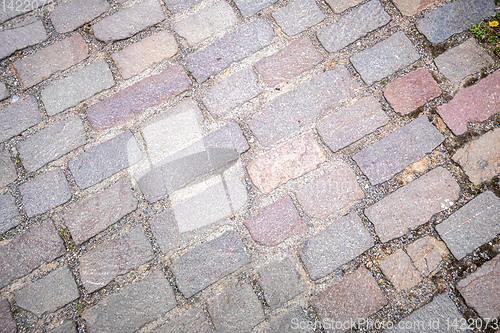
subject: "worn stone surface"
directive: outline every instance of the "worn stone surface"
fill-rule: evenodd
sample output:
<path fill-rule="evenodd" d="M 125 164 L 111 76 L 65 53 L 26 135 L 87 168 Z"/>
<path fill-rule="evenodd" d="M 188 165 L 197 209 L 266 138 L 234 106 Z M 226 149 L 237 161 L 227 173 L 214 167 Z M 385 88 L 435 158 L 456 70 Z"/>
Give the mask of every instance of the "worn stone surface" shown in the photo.
<path fill-rule="evenodd" d="M 293 36 L 324 20 L 325 16 L 314 0 L 296 0 L 283 7 L 278 9 L 273 12 L 272 15 L 274 19 L 284 32 L 289 36 Z"/>
<path fill-rule="evenodd" d="M 77 333 L 76 325 L 75 324 L 73 321 L 68 321 L 63 324 L 57 327 L 47 331 L 47 333 Z"/>
<path fill-rule="evenodd" d="M 8 97 L 9 96 L 9 92 L 6 86 L 3 82 L 0 82 L 0 101 Z"/>
<path fill-rule="evenodd" d="M 301 218 L 290 197 L 286 196 L 285 198 L 279 200 L 272 204 L 267 206 L 260 210 L 259 214 L 252 218 L 245 221 L 244 223 L 255 241 L 260 244 L 268 246 L 275 246 L 290 237 L 305 231 L 307 227 Z"/>
<path fill-rule="evenodd" d="M 49 162 L 55 160 L 74 149 L 86 143 L 86 136 L 83 123 L 79 116 L 71 116 L 66 119 L 53 123 L 47 126 L 40 131 L 33 135 L 28 137 L 17 145 L 22 164 L 29 173 L 40 168 Z"/>
<path fill-rule="evenodd" d="M 446 245 L 442 242 L 428 236 L 422 238 L 407 246 L 406 251 L 412 260 L 414 265 L 424 277 L 431 275 L 440 267 L 443 257 L 447 252 Z"/>
<path fill-rule="evenodd" d="M 451 101 L 438 107 L 438 112 L 445 122 L 455 135 L 460 135 L 467 132 L 467 122 L 481 122 L 487 119 L 498 111 L 500 107 L 500 89 L 497 88 L 500 84 L 500 71 L 499 69 L 474 85 L 458 92 Z"/>
<path fill-rule="evenodd" d="M 181 1 L 177 0 L 162 0 L 166 3 L 167 7 L 171 12 L 176 13 L 180 13 L 194 6 L 202 1 L 203 0 L 185 0 Z"/>
<path fill-rule="evenodd" d="M 42 100 L 49 115 L 54 115 L 70 107 L 74 106 L 88 98 L 100 92 L 113 86 L 115 83 L 111 72 L 105 60 L 101 59 L 94 63 L 85 67 L 84 68 L 45 88 L 41 92 Z"/>
<path fill-rule="evenodd" d="M 0 300 L 0 321 L 2 324 L 2 333 L 16 333 L 17 331 L 16 323 L 13 318 L 8 300 L 4 298 Z"/>
<path fill-rule="evenodd" d="M 69 161 L 69 168 L 78 186 L 84 189 L 89 187 L 114 174 L 138 162 L 142 157 L 142 153 L 135 139 L 129 130 L 109 140 L 89 149 L 74 159 Z"/>
<path fill-rule="evenodd" d="M 150 222 L 152 232 L 160 248 L 163 253 L 167 253 L 171 250 L 176 248 L 182 244 L 183 238 L 180 233 L 177 224 L 175 217 L 172 210 L 168 210 L 155 216 Z"/>
<path fill-rule="evenodd" d="M 398 291 L 407 291 L 419 284 L 422 278 L 419 272 L 413 264 L 410 258 L 403 250 L 399 249 L 381 262 L 380 267 L 383 273 L 396 288 Z"/>
<path fill-rule="evenodd" d="M 326 1 L 335 13 L 340 13 L 347 9 L 356 5 L 363 1 L 359 0 L 326 0 Z"/>
<path fill-rule="evenodd" d="M 67 33 L 92 20 L 111 8 L 109 4 L 106 0 L 88 0 L 83 2 L 78 0 L 73 0 L 61 4 L 52 11 L 50 13 L 50 18 L 56 30 L 60 33 Z"/>
<path fill-rule="evenodd" d="M 187 56 L 190 71 L 197 81 L 202 82 L 212 75 L 216 74 L 229 66 L 234 62 L 238 61 L 270 44 L 275 34 L 273 30 L 269 24 L 262 20 L 257 20 L 242 26 L 234 31 L 227 34 L 213 43 Z"/>
<path fill-rule="evenodd" d="M 8 192 L 0 196 L 0 235 L 12 228 L 18 225 L 21 221 L 21 217 L 17 208 L 14 197 Z"/>
<path fill-rule="evenodd" d="M 214 332 L 208 323 L 204 313 L 202 309 L 194 308 L 185 312 L 181 315 L 175 318 L 168 320 L 167 323 L 161 326 L 154 331 L 156 333 L 175 333 L 188 332 L 205 333 Z"/>
<path fill-rule="evenodd" d="M 268 7 L 275 3 L 278 0 L 234 0 L 235 3 L 240 10 L 244 17 L 252 16 L 253 15 L 259 11 Z"/>
<path fill-rule="evenodd" d="M 30 5 L 25 4 L 15 3 L 6 3 L 4 8 L 2 3 L 2 9 L 0 12 L 0 24 L 10 19 L 36 9 L 45 4 L 41 0 L 40 2 L 36 1 L 36 2 L 28 4 Z"/>
<path fill-rule="evenodd" d="M 230 231 L 225 233 L 217 238 L 202 244 L 181 256 L 180 258 L 174 261 L 170 268 L 175 276 L 178 288 L 188 298 L 212 284 L 227 275 L 235 271 L 244 265 L 250 262 L 250 258 L 236 232 Z"/>
<path fill-rule="evenodd" d="M 500 199 L 491 192 L 487 191 L 472 200 L 440 224 L 435 227 L 441 237 L 445 242 L 450 250 L 457 259 L 461 259 L 477 248 L 495 237 L 500 231 Z"/>
<path fill-rule="evenodd" d="M 28 96 L 28 97 L 12 103 L 0 109 L 0 141 L 4 141 L 14 136 L 19 134 L 30 127 L 40 122 L 42 119 L 41 113 L 39 112 L 36 100 L 33 96 Z"/>
<path fill-rule="evenodd" d="M 29 46 L 37 44 L 47 39 L 47 35 L 44 27 L 40 19 L 29 19 L 20 23 L 9 29 L 0 32 L 0 44 L 2 47 L 0 50 L 0 60 L 7 57 L 17 50 L 19 50 Z M 2 95 L 0 92 L 0 100 Z"/>
<path fill-rule="evenodd" d="M 392 74 L 397 71 L 406 67 L 417 61 L 420 57 L 413 44 L 405 35 L 403 32 L 398 32 L 370 48 L 366 49 L 350 58 L 351 61 L 355 68 L 360 74 L 363 80 L 370 85 Z"/>
<path fill-rule="evenodd" d="M 459 0 L 446 4 L 434 11 L 429 12 L 421 19 L 417 21 L 417 27 L 419 31 L 425 35 L 430 42 L 435 43 L 439 43 L 444 41 L 453 35 L 469 28 L 474 24 L 479 23 L 482 19 L 495 15 L 495 5 L 494 1 L 486 0 Z"/>
<path fill-rule="evenodd" d="M 217 295 L 212 299 L 208 301 L 208 310 L 216 328 L 217 332 L 248 332 L 265 318 L 263 310 L 259 300 L 253 290 L 251 286 L 247 284 L 224 290 L 221 294 Z"/>
<path fill-rule="evenodd" d="M 373 184 L 378 184 L 386 181 L 412 163 L 421 159 L 444 141 L 444 137 L 428 120 L 426 116 L 421 116 L 410 123 L 392 133 L 354 156 L 353 158 L 362 170 Z"/>
<path fill-rule="evenodd" d="M 2 269 L 0 272 L 0 288 L 2 288 L 11 282 L 29 273 L 40 266 L 44 262 L 49 262 L 58 257 L 64 252 L 64 246 L 62 241 L 58 236 L 56 229 L 50 220 L 46 220 L 40 224 L 32 227 L 8 242 L 0 245 L 0 262 Z"/>
<path fill-rule="evenodd" d="M 177 43 L 173 35 L 167 32 L 160 32 L 148 37 L 147 37 L 136 43 L 130 45 L 112 55 L 112 57 L 120 73 L 125 80 L 136 75 L 142 72 L 153 65 L 173 56 L 177 53 L 178 49 Z"/>
<path fill-rule="evenodd" d="M 88 333 L 111 332 L 129 332 L 137 330 L 147 323 L 156 319 L 173 308 L 176 304 L 175 296 L 167 280 L 161 271 L 154 271 L 147 277 L 140 281 L 129 284 L 123 287 L 117 292 L 108 296 L 102 301 L 95 306 L 83 311 L 82 318 L 86 321 Z"/>
<path fill-rule="evenodd" d="M 285 333 L 292 332 L 303 333 L 310 332 L 313 325 L 309 326 L 304 324 L 309 324 L 310 322 L 306 317 L 300 307 L 283 314 L 273 317 L 269 318 L 269 324 L 268 328 L 265 332 L 272 333 Z"/>
<path fill-rule="evenodd" d="M 368 33 L 385 25 L 390 21 L 390 16 L 384 10 L 378 0 L 373 0 L 357 8 L 341 18 L 333 24 L 329 25 L 318 30 L 317 37 L 328 52 L 336 52 L 342 49 Z"/>
<path fill-rule="evenodd" d="M 0 150 L 0 188 L 2 188 L 7 185 L 14 181 L 17 177 L 17 174 L 15 166 L 11 159 L 10 154 L 5 150 Z"/>
<path fill-rule="evenodd" d="M 27 57 L 14 61 L 13 65 L 20 80 L 24 88 L 28 88 L 46 79 L 58 71 L 62 71 L 78 63 L 89 56 L 88 46 L 81 35 L 76 34 L 50 45 Z"/>
<path fill-rule="evenodd" d="M 425 223 L 436 213 L 452 206 L 454 202 L 458 199 L 460 192 L 460 188 L 458 184 L 454 179 L 449 171 L 441 167 L 439 167 L 390 194 L 375 204 L 365 209 L 365 214 L 374 225 L 377 233 L 382 242 L 401 236 L 420 225 Z"/>
<path fill-rule="evenodd" d="M 303 37 L 293 42 L 273 55 L 259 60 L 255 65 L 256 70 L 262 75 L 264 81 L 269 87 L 273 87 L 279 84 L 295 77 L 310 69 L 323 60 L 324 56 L 315 49 L 310 39 L 306 37 Z"/>
<path fill-rule="evenodd" d="M 363 225 L 361 219 L 355 214 L 352 213 L 347 216 L 341 218 L 335 221 L 326 228 L 310 238 L 306 239 L 299 251 L 300 256 L 312 280 L 316 280 L 329 274 L 344 264 L 360 255 L 374 245 L 374 241 L 370 234 Z M 345 244 L 349 244 L 348 248 Z"/>
<path fill-rule="evenodd" d="M 440 0 L 394 0 L 394 3 L 401 13 L 406 16 L 412 16 L 416 14 L 426 8 L 438 2 Z"/>
<path fill-rule="evenodd" d="M 95 104 L 88 109 L 88 118 L 92 126 L 100 131 L 119 125 L 138 115 L 144 110 L 150 107 L 155 106 L 166 101 L 187 89 L 191 86 L 191 81 L 182 67 L 178 65 L 174 65 L 165 69 L 159 74 L 148 77 L 122 90 L 108 98 Z"/>

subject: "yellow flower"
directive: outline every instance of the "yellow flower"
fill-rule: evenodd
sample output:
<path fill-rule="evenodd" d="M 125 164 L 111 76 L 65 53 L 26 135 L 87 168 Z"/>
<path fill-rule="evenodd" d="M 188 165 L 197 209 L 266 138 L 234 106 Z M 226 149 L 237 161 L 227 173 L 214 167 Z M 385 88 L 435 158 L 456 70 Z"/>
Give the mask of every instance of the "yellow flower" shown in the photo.
<path fill-rule="evenodd" d="M 499 23 L 498 21 L 493 21 L 489 23 L 489 26 L 492 27 L 496 27 L 500 24 Z"/>

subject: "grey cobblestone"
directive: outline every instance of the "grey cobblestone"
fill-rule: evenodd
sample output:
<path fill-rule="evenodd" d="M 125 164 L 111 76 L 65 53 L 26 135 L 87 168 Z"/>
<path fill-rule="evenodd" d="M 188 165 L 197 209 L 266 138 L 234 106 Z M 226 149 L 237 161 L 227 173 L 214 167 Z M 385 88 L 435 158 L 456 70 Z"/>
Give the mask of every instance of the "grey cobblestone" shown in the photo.
<path fill-rule="evenodd" d="M 77 333 L 77 331 L 75 323 L 72 321 L 68 321 L 63 324 L 59 326 L 48 331 L 46 332 L 49 333 Z"/>
<path fill-rule="evenodd" d="M 234 1 L 242 13 L 245 17 L 251 16 L 263 9 L 273 4 L 278 0 L 234 0 Z"/>
<path fill-rule="evenodd" d="M 9 91 L 7 89 L 6 85 L 2 82 L 0 82 L 0 101 L 8 97 L 9 95 Z"/>
<path fill-rule="evenodd" d="M 28 96 L 28 97 L 12 103 L 0 109 L 0 142 L 11 138 L 11 137 L 19 134 L 30 127 L 40 122 L 42 119 L 41 113 L 39 112 L 36 100 L 33 96 Z"/>
<path fill-rule="evenodd" d="M 40 19 L 29 19 L 9 29 L 0 32 L 0 44 L 2 47 L 0 50 L 0 60 L 7 57 L 17 50 L 39 43 L 47 39 L 47 35 L 44 27 Z M 2 95 L 0 92 L 0 100 Z"/>
<path fill-rule="evenodd" d="M 18 225 L 21 221 L 21 217 L 17 208 L 14 197 L 8 192 L 0 196 L 0 235 L 12 228 Z"/>
<path fill-rule="evenodd" d="M 184 332 L 209 333 L 214 331 L 209 325 L 204 313 L 201 309 L 194 308 L 171 320 L 154 331 L 156 333 L 179 333 Z"/>
<path fill-rule="evenodd" d="M 272 333 L 286 333 L 291 332 L 302 333 L 306 333 L 311 331 L 308 327 L 300 326 L 300 323 L 308 323 L 308 321 L 300 307 L 296 309 L 269 319 L 269 324 L 268 328 L 265 332 Z"/>
<path fill-rule="evenodd" d="M 356 5 L 363 1 L 361 0 L 326 0 L 326 1 L 335 13 L 340 13 L 347 9 Z"/>
<path fill-rule="evenodd" d="M 292 36 L 297 34 L 324 20 L 325 16 L 314 0 L 296 0 L 283 7 L 273 12 L 272 15 L 276 22 L 287 35 Z"/>
<path fill-rule="evenodd" d="M 16 323 L 13 318 L 8 300 L 5 297 L 4 299 L 0 299 L 0 321 L 2 324 L 2 333 L 15 333 L 17 332 Z"/>
<path fill-rule="evenodd" d="M 185 0 L 181 1 L 177 0 L 163 0 L 166 4 L 167 8 L 174 13 L 180 13 L 194 6 L 202 1 L 203 0 Z"/>
<path fill-rule="evenodd" d="M 76 0 L 72 0 L 57 6 L 56 9 L 50 12 L 50 18 L 56 30 L 60 33 L 67 33 L 92 20 L 108 10 L 110 6 L 106 0 L 88 0 L 84 2 Z"/>
<path fill-rule="evenodd" d="M 7 151 L 3 150 L 0 150 L 0 188 L 2 188 L 7 185 L 14 181 L 17 177 L 17 174 L 14 163 L 12 161 L 10 155 Z"/>
<path fill-rule="evenodd" d="M 31 11 L 32 9 L 36 9 L 43 5 L 44 4 L 41 0 L 40 2 L 34 2 L 32 5 L 30 2 L 30 6 L 26 6 L 26 4 L 22 5 L 23 4 L 15 3 L 17 4 L 12 3 L 13 6 L 8 6 L 11 4 L 7 3 L 6 4 L 7 6 L 0 11 L 0 24 L 10 19 Z"/>

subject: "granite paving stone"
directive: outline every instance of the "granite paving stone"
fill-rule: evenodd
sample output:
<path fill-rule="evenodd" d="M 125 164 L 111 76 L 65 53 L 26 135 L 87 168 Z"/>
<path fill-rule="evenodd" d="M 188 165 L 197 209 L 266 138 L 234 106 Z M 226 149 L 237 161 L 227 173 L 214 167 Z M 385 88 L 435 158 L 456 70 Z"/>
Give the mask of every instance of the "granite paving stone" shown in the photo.
<path fill-rule="evenodd" d="M 356 214 L 352 213 L 335 221 L 317 234 L 305 240 L 299 251 L 300 256 L 312 280 L 317 280 L 331 273 L 342 265 L 352 260 L 370 248 L 374 245 L 374 240 L 364 226 L 360 218 Z"/>
<path fill-rule="evenodd" d="M 403 15 L 408 16 L 412 16 L 425 9 L 426 8 L 431 6 L 439 1 L 440 0 L 394 0 L 394 3 L 398 9 Z"/>
<path fill-rule="evenodd" d="M 38 124 L 42 120 L 42 116 L 39 110 L 36 100 L 33 96 L 29 96 L 12 103 L 4 107 L 0 108 L 0 141 L 4 141 L 20 133 L 34 125 Z"/>
<path fill-rule="evenodd" d="M 444 141 L 444 137 L 429 121 L 426 116 L 421 116 L 382 139 L 354 156 L 353 158 L 362 170 L 373 184 L 378 184 L 386 181 L 412 163 L 418 161 Z"/>
<path fill-rule="evenodd" d="M 382 242 L 386 242 L 390 240 L 401 236 L 420 225 L 425 223 L 436 213 L 452 206 L 459 197 L 460 193 L 460 187 L 449 171 L 441 167 L 439 167 L 433 170 L 392 193 L 373 205 L 365 209 L 365 214 L 374 225 L 377 234 Z"/>
<path fill-rule="evenodd" d="M 259 11 L 268 7 L 275 3 L 276 3 L 277 0 L 234 0 L 235 3 L 245 18 L 253 15 L 255 14 Z"/>
<path fill-rule="evenodd" d="M 373 0 L 360 6 L 346 15 L 341 17 L 335 23 L 319 29 L 317 35 L 319 40 L 328 52 L 337 52 L 372 31 L 389 23 L 391 18 L 384 10 L 378 0 Z"/>
<path fill-rule="evenodd" d="M 278 9 L 273 12 L 272 15 L 275 21 L 288 36 L 293 36 L 324 20 L 325 16 L 314 0 L 296 0 L 283 7 Z"/>
<path fill-rule="evenodd" d="M 2 269 L 0 272 L 0 288 L 2 288 L 11 282 L 29 273 L 40 266 L 44 262 L 49 262 L 63 254 L 65 250 L 62 240 L 60 239 L 54 226 L 50 220 L 47 220 L 29 229 L 18 235 L 10 241 L 0 245 L 0 262 Z"/>
<path fill-rule="evenodd" d="M 397 71 L 406 67 L 417 61 L 420 57 L 413 44 L 403 32 L 397 32 L 390 37 L 382 41 L 370 48 L 366 49 L 350 58 L 350 60 L 365 82 L 370 85 L 392 74 Z"/>
<path fill-rule="evenodd" d="M 412 260 L 414 265 L 424 277 L 429 276 L 436 272 L 439 268 L 443 258 L 443 256 L 447 254 L 446 246 L 443 242 L 439 241 L 432 237 L 426 236 L 414 242 L 407 246 L 406 251 Z"/>
<path fill-rule="evenodd" d="M 494 114 L 498 113 L 500 105 L 500 91 L 498 87 L 500 84 L 500 71 L 497 70 L 474 85 L 462 90 L 457 93 L 451 101 L 438 107 L 438 112 L 445 122 L 455 135 L 460 135 L 467 132 L 467 122 L 481 122 L 487 119 Z"/>
<path fill-rule="evenodd" d="M 0 300 L 0 321 L 2 324 L 2 333 L 15 333 L 17 332 L 17 328 L 16 323 L 13 318 L 8 300 L 5 298 L 1 299 Z"/>
<path fill-rule="evenodd" d="M 47 331 L 47 333 L 77 333 L 77 331 L 75 323 L 72 321 L 68 321 L 61 325 L 60 325 L 57 327 Z"/>
<path fill-rule="evenodd" d="M 5 7 L 4 8 L 2 3 L 2 9 L 0 12 L 0 24 L 10 19 L 18 16 L 28 12 L 32 10 L 37 9 L 45 3 L 41 1 L 37 1 L 33 3 L 28 4 L 30 5 L 25 4 L 23 5 L 19 3 L 13 4 L 15 3 L 9 3 L 7 2 Z"/>
<path fill-rule="evenodd" d="M 272 333 L 285 333 L 292 332 L 302 333 L 311 332 L 314 326 L 312 324 L 306 317 L 300 307 L 286 313 L 278 315 L 269 319 L 269 324 L 268 328 L 265 332 Z M 311 323 L 311 325 L 305 325 Z"/>
<path fill-rule="evenodd" d="M 340 13 L 349 8 L 357 5 L 363 1 L 360 0 L 325 0 L 335 13 Z"/>
<path fill-rule="evenodd" d="M 180 13 L 192 7 L 193 7 L 202 1 L 203 0 L 185 0 L 181 1 L 177 0 L 163 0 L 165 3 L 168 9 L 175 14 Z"/>
<path fill-rule="evenodd" d="M 167 323 L 161 326 L 153 332 L 157 333 L 172 333 L 189 332 L 204 333 L 215 332 L 209 325 L 204 313 L 202 309 L 194 308 L 185 312 L 181 315 L 175 318 L 168 320 Z"/>
<path fill-rule="evenodd" d="M 500 231 L 500 199 L 491 192 L 486 191 L 473 199 L 468 203 L 435 228 L 452 253 L 457 259 L 461 259 L 480 246 L 494 238 Z"/>
<path fill-rule="evenodd" d="M 422 281 L 422 278 L 419 272 L 413 264 L 410 258 L 403 250 L 399 249 L 381 262 L 380 267 L 384 274 L 395 287 L 399 291 L 408 291 Z"/>
<path fill-rule="evenodd" d="M 9 96 L 9 92 L 6 86 L 3 82 L 0 82 L 0 101 L 8 97 Z"/>
<path fill-rule="evenodd" d="M 47 39 L 48 37 L 41 20 L 33 18 L 22 22 L 9 29 L 3 30 L 0 34 L 0 44 L 2 47 L 0 50 L 0 60 L 9 56 L 16 51 L 23 49 L 29 46 L 37 44 Z"/>
<path fill-rule="evenodd" d="M 93 63 L 45 88 L 41 92 L 42 100 L 45 106 L 48 115 L 54 115 L 76 105 L 88 98 L 102 91 L 111 87 L 115 84 L 112 74 L 105 60 L 101 59 Z"/>
<path fill-rule="evenodd" d="M 21 221 L 21 217 L 18 209 L 16 205 L 14 197 L 8 192 L 0 196 L 0 235 L 12 228 L 18 225 Z"/>
<path fill-rule="evenodd" d="M 52 11 L 50 13 L 50 19 L 56 30 L 60 33 L 67 33 L 90 21 L 91 21 L 111 8 L 109 4 L 106 0 L 91 0 L 83 1 L 73 0 L 61 4 Z"/>
<path fill-rule="evenodd" d="M 2 188 L 6 186 L 12 182 L 17 178 L 17 174 L 15 166 L 12 160 L 11 159 L 10 154 L 5 150 L 0 150 L 0 188 Z"/>
<path fill-rule="evenodd" d="M 160 248 L 163 253 L 167 253 L 171 250 L 175 249 L 182 244 L 183 238 L 180 233 L 177 224 L 173 211 L 170 209 L 157 215 L 150 221 L 151 230 Z"/>

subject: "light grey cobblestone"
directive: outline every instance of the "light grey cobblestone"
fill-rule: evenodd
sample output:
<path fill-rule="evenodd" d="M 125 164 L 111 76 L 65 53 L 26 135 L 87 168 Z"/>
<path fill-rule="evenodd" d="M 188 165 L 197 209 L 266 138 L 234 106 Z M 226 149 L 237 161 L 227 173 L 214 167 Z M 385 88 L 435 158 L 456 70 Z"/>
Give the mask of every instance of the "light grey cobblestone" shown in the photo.
<path fill-rule="evenodd" d="M 286 34 L 290 36 L 293 36 L 324 20 L 325 16 L 314 0 L 295 0 L 284 7 L 276 10 L 271 14 L 277 23 Z"/>
<path fill-rule="evenodd" d="M 48 38 L 44 27 L 40 19 L 29 19 L 9 29 L 0 32 L 0 44 L 2 47 L 0 50 L 0 60 L 7 57 L 17 50 L 42 42 Z M 2 94 L 0 91 L 0 99 L 2 99 Z"/>

